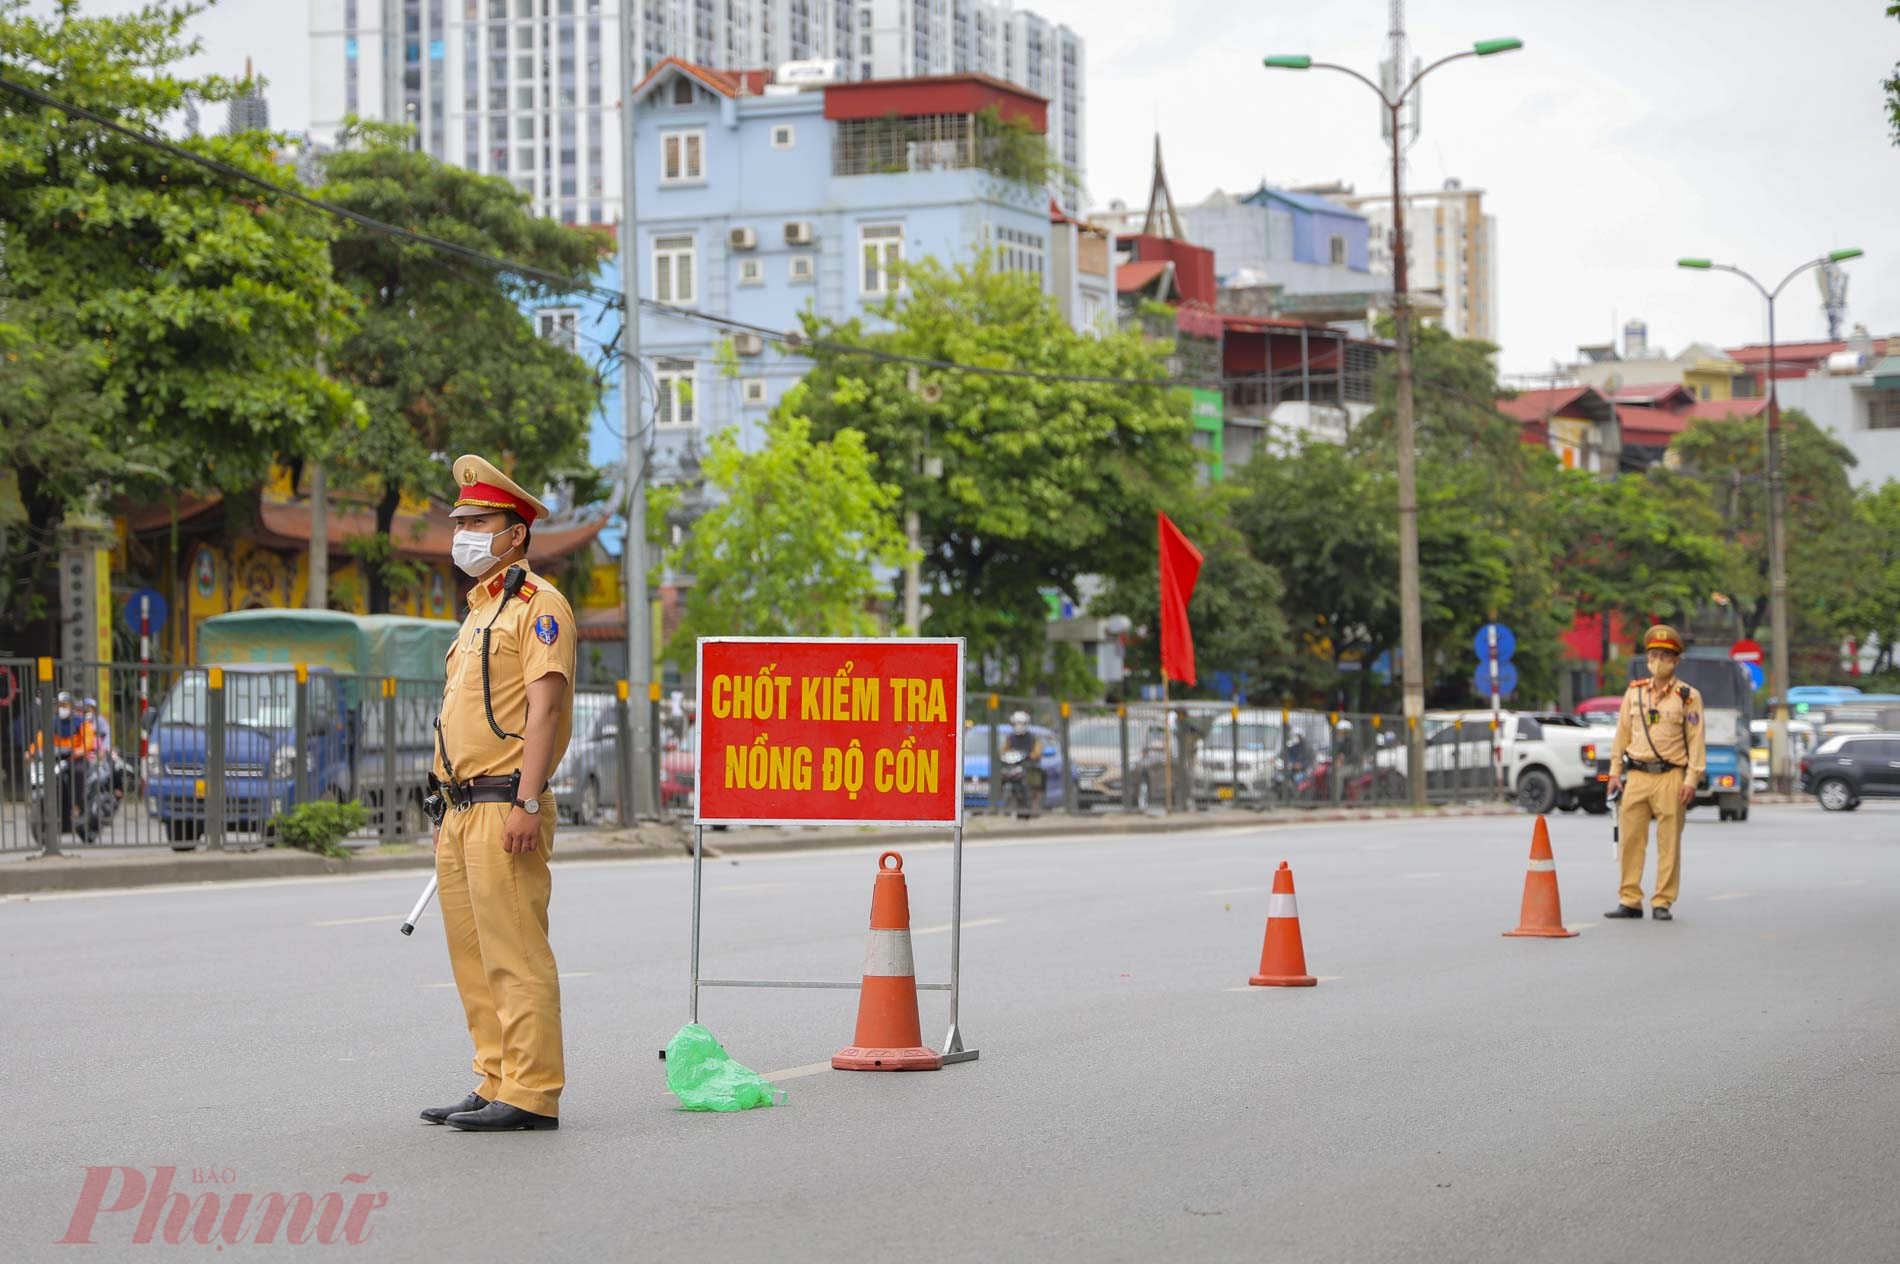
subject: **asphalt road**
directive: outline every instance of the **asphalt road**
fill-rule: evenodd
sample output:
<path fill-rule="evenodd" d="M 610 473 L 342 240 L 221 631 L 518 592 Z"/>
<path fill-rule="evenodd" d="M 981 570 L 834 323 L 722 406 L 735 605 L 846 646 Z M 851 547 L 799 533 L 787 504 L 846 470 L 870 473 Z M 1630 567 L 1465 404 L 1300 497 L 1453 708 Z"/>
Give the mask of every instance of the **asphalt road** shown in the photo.
<path fill-rule="evenodd" d="M 1588 929 L 1562 942 L 1501 938 L 1516 923 L 1530 829 L 1521 817 L 982 844 L 967 851 L 962 1020 L 982 1058 L 932 1074 L 850 1074 L 817 1069 L 852 1036 L 852 993 L 707 991 L 701 1017 L 743 1062 L 785 1076 L 786 1106 L 731 1116 L 674 1111 L 654 1052 L 684 1019 L 690 866 L 676 861 L 582 864 L 557 869 L 555 915 L 570 1077 L 560 1132 L 486 1137 L 422 1125 L 414 1112 L 467 1091 L 467 1042 L 434 915 L 407 941 L 395 929 L 420 886 L 412 874 L 0 902 L 7 1124 L 0 1132 L 0 1259 L 55 1259 L 90 1165 L 176 1166 L 187 1193 L 388 1193 L 356 1257 L 420 1260 L 1148 1259 L 1774 1261 L 1900 1259 L 1900 962 L 1893 909 L 1900 882 L 1900 804 L 1832 816 L 1802 805 L 1758 808 L 1744 825 L 1693 817 L 1676 922 L 1604 923 L 1616 884 L 1604 819 L 1558 816 L 1551 823 L 1568 923 Z M 859 969 L 875 854 L 862 849 L 710 864 L 706 875 L 705 970 L 709 976 L 848 978 Z M 1273 866 L 1293 862 L 1313 990 L 1252 989 Z M 949 850 L 906 847 L 920 977 L 946 977 Z M 136 1211 L 99 1215 L 89 1258 L 131 1258 Z M 924 995 L 926 1035 L 942 1032 L 945 999 Z M 233 1182 L 189 1184 L 194 1167 Z"/>

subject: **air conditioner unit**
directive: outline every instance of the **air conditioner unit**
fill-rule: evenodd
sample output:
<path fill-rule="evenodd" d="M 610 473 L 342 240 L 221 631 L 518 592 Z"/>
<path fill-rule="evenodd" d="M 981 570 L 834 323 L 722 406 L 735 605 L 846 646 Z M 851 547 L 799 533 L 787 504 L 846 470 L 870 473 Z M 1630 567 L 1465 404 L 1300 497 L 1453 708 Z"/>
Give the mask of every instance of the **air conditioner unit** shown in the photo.
<path fill-rule="evenodd" d="M 734 250 L 754 250 L 758 244 L 755 229 L 749 227 L 734 227 L 729 230 L 729 247 Z"/>
<path fill-rule="evenodd" d="M 785 240 L 788 245 L 799 246 L 810 245 L 814 238 L 812 224 L 808 221 L 795 221 L 784 224 Z"/>
<path fill-rule="evenodd" d="M 746 332 L 734 334 L 732 341 L 734 351 L 737 355 L 750 357 L 759 355 L 763 349 L 763 339 L 757 334 Z"/>

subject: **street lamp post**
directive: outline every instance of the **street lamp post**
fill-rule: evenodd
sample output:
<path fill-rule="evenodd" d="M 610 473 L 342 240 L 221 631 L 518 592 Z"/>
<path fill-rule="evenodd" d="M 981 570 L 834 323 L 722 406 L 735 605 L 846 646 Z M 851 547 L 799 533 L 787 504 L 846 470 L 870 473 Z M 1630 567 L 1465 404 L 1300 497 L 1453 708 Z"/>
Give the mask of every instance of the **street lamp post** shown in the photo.
<path fill-rule="evenodd" d="M 1862 255 L 1860 248 L 1838 250 L 1796 266 L 1771 291 L 1749 273 L 1737 267 L 1703 258 L 1679 258 L 1678 267 L 1697 270 L 1721 270 L 1743 277 L 1763 298 L 1767 308 L 1768 354 L 1765 383 L 1767 402 L 1767 432 L 1766 459 L 1769 499 L 1768 516 L 1771 634 L 1772 638 L 1770 692 L 1773 715 L 1770 738 L 1770 781 L 1778 794 L 1790 791 L 1787 691 L 1790 683 L 1790 637 L 1787 601 L 1786 548 L 1786 498 L 1782 470 L 1780 417 L 1775 382 L 1776 354 L 1775 301 L 1786 285 L 1802 272 Z"/>
<path fill-rule="evenodd" d="M 1425 76 L 1448 63 L 1470 57 L 1482 57 L 1520 49 L 1523 41 L 1511 37 L 1477 42 L 1471 49 L 1442 58 L 1417 73 L 1394 98 L 1362 73 L 1341 65 L 1313 61 L 1309 55 L 1268 55 L 1262 62 L 1268 69 L 1339 71 L 1362 83 L 1379 97 L 1390 117 L 1396 384 L 1395 418 L 1399 511 L 1403 706 L 1407 724 L 1410 775 L 1408 781 L 1413 807 L 1426 807 L 1422 718 L 1424 707 L 1424 661 L 1419 574 L 1412 344 L 1402 190 L 1402 130 L 1398 119 L 1401 108 Z"/>

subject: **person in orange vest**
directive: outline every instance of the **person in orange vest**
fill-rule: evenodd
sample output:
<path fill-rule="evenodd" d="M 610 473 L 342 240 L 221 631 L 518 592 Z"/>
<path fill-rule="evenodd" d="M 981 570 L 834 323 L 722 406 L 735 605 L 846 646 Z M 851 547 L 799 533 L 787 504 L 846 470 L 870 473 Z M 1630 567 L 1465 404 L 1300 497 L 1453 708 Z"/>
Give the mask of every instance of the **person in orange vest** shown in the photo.
<path fill-rule="evenodd" d="M 1621 796 L 1619 831 L 1621 854 L 1621 887 L 1618 906 L 1603 915 L 1609 918 L 1642 918 L 1643 874 L 1650 822 L 1656 825 L 1657 871 L 1651 912 L 1654 920 L 1672 920 L 1679 887 L 1679 858 L 1684 816 L 1707 766 L 1703 700 L 1698 690 L 1675 680 L 1684 642 L 1674 629 L 1660 624 L 1649 629 L 1644 639 L 1650 677 L 1633 681 L 1624 694 L 1611 754 L 1611 773 L 1606 788 L 1611 797 Z"/>
<path fill-rule="evenodd" d="M 82 800 L 90 769 L 86 766 L 96 755 L 99 741 L 93 724 L 76 709 L 74 695 L 63 690 L 57 694 L 55 720 L 51 733 L 52 745 L 57 752 L 70 756 L 77 766 L 69 769 L 60 792 L 61 832 L 71 832 L 74 810 Z M 29 763 L 42 753 L 44 734 L 36 732 L 26 752 Z"/>

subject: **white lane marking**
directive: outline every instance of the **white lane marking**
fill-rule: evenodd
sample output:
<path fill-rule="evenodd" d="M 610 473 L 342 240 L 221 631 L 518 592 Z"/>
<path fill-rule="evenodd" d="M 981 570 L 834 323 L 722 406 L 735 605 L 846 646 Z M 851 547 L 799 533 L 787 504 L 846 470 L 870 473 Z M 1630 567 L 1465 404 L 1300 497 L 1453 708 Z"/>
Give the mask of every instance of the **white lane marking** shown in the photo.
<path fill-rule="evenodd" d="M 772 890 L 790 888 L 793 884 L 788 882 L 756 882 L 721 885 L 714 889 L 719 892 L 724 893 Z"/>
<path fill-rule="evenodd" d="M 425 989 L 448 989 L 455 988 L 456 984 L 452 981 L 448 982 L 437 982 L 422 984 L 418 986 Z"/>
<path fill-rule="evenodd" d="M 332 927 L 368 924 L 383 922 L 402 922 L 403 915 L 386 915 L 378 915 L 317 921 L 308 924 L 313 927 Z"/>
<path fill-rule="evenodd" d="M 597 972 L 587 971 L 575 971 L 573 972 L 559 972 L 558 978 L 562 979 L 594 977 Z"/>
<path fill-rule="evenodd" d="M 961 924 L 964 930 L 979 927 L 1003 924 L 1006 920 L 1003 916 L 977 919 L 966 920 Z M 945 933 L 949 932 L 952 927 L 948 924 L 919 928 L 912 931 L 912 936 L 918 936 Z"/>
<path fill-rule="evenodd" d="M 1720 902 L 1737 900 L 1749 898 L 1754 893 L 1743 891 L 1719 893 L 1708 897 L 1710 902 Z"/>
<path fill-rule="evenodd" d="M 778 1083 L 793 1079 L 803 1078 L 827 1072 L 833 1069 L 828 1061 L 799 1066 L 765 1074 L 761 1077 L 769 1082 Z"/>
<path fill-rule="evenodd" d="M 1204 896 L 1217 896 L 1248 893 L 1270 892 L 1272 888 L 1268 885 L 1254 885 L 1216 889 L 1199 892 L 1198 894 Z"/>

